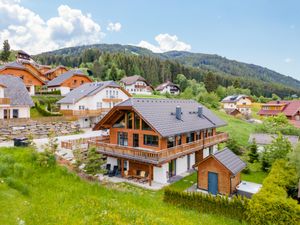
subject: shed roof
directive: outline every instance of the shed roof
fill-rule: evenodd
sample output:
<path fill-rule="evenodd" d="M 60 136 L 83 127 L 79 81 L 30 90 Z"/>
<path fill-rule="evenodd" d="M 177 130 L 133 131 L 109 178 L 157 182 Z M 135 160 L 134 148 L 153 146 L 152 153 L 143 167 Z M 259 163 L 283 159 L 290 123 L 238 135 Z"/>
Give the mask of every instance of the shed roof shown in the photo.
<path fill-rule="evenodd" d="M 226 123 L 215 115 L 215 114 L 205 107 L 193 100 L 164 99 L 142 98 L 130 98 L 119 104 L 112 109 L 111 113 L 107 114 L 98 124 L 95 128 L 100 127 L 103 122 L 108 117 L 112 115 L 109 115 L 115 111 L 112 110 L 117 110 L 121 107 L 130 107 L 134 110 L 147 122 L 163 137 L 173 136 L 178 134 L 191 132 L 200 130 L 205 129 L 213 128 L 226 125 Z M 181 115 L 181 120 L 177 119 L 175 114 L 177 106 L 181 107 L 182 112 Z M 201 117 L 198 116 L 198 107 L 203 107 L 203 116 Z"/>
<path fill-rule="evenodd" d="M 94 95 L 100 91 L 107 87 L 120 87 L 116 82 L 112 81 L 103 81 L 105 82 L 100 82 L 86 83 L 76 88 L 70 92 L 62 99 L 57 102 L 57 103 L 64 104 L 72 104 L 87 96 L 91 96 Z"/>
<path fill-rule="evenodd" d="M 47 83 L 48 88 L 49 87 L 54 86 L 60 86 L 63 82 L 67 80 L 73 76 L 76 75 L 87 76 L 80 70 L 70 70 L 60 75 Z"/>
<path fill-rule="evenodd" d="M 15 106 L 25 106 L 27 105 L 31 107 L 35 105 L 34 104 L 21 78 L 9 75 L 0 75 L 0 84 L 1 84 L 7 87 L 4 90 L 4 97 L 9 98 L 10 98 L 10 105 Z"/>

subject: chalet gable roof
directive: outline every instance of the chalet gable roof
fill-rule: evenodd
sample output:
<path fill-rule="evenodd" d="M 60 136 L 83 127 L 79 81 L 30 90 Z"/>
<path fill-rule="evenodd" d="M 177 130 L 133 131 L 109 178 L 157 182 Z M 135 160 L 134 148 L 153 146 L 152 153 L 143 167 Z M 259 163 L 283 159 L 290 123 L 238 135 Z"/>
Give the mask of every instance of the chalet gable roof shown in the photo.
<path fill-rule="evenodd" d="M 95 129 L 97 129 L 97 127 L 101 127 L 102 122 L 112 115 L 113 111 L 123 107 L 129 107 L 136 111 L 141 117 L 163 137 L 173 136 L 179 134 L 202 130 L 202 129 L 206 129 L 218 127 L 226 125 L 226 123 L 215 115 L 210 110 L 198 103 L 193 100 L 163 99 L 140 98 L 130 98 L 114 107 L 111 112 L 106 115 L 96 126 Z M 182 112 L 181 115 L 181 120 L 177 119 L 175 114 L 177 106 L 181 107 Z M 203 112 L 202 117 L 198 117 L 198 107 L 203 107 Z"/>
<path fill-rule="evenodd" d="M 78 75 L 82 76 L 86 76 L 87 77 L 87 75 L 86 75 L 80 70 L 70 70 L 58 76 L 52 80 L 47 83 L 48 88 L 49 87 L 54 86 L 59 86 L 64 82 L 73 76 Z"/>
<path fill-rule="evenodd" d="M 102 90 L 107 87 L 112 87 L 121 88 L 116 82 L 112 81 L 103 81 L 105 82 L 100 82 L 86 83 L 76 88 L 70 92 L 62 99 L 57 102 L 57 103 L 62 104 L 72 104 L 77 102 L 81 99 L 85 97 L 94 95 L 101 91 Z M 129 97 L 130 95 L 130 94 L 126 92 L 128 91 L 123 90 Z"/>
<path fill-rule="evenodd" d="M 166 81 L 168 82 L 163 83 L 156 87 L 156 90 L 161 91 L 166 87 L 169 86 L 174 86 L 178 88 L 180 91 L 180 87 L 176 84 L 175 84 L 170 81 Z"/>
<path fill-rule="evenodd" d="M 138 81 L 142 81 L 146 83 L 146 84 L 150 86 L 148 82 L 147 83 L 146 79 L 139 75 L 132 75 L 134 76 L 125 77 L 120 80 L 120 82 L 124 83 L 126 85 L 131 85 L 137 82 Z"/>
<path fill-rule="evenodd" d="M 10 105 L 15 106 L 30 106 L 30 107 L 34 106 L 34 104 L 21 78 L 10 75 L 1 75 L 0 78 L 0 84 L 6 87 L 4 90 L 4 97 L 9 98 L 10 98 Z"/>

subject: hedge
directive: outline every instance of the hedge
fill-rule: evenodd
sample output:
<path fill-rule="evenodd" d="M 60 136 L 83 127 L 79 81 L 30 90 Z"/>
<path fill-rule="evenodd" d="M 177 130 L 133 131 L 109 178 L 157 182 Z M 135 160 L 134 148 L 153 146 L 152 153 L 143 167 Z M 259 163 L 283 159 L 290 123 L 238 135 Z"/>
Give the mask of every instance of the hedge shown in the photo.
<path fill-rule="evenodd" d="M 36 92 L 36 94 L 43 95 L 61 95 L 61 91 L 59 90 L 56 90 L 52 91 L 40 91 Z"/>
<path fill-rule="evenodd" d="M 295 185 L 297 180 L 296 170 L 284 160 L 277 160 L 273 165 L 269 174 L 265 179 L 263 183 L 263 186 L 259 192 L 253 196 L 251 201 L 249 203 L 247 213 L 247 220 L 252 224 L 286 224 L 293 225 L 300 224 L 300 205 L 294 200 L 287 195 L 287 189 L 290 187 Z"/>
<path fill-rule="evenodd" d="M 62 116 L 62 114 L 60 113 L 53 113 L 41 107 L 41 105 L 37 102 L 35 102 L 35 107 L 39 113 L 40 113 L 44 116 Z"/>
<path fill-rule="evenodd" d="M 198 192 L 182 192 L 173 190 L 167 187 L 164 192 L 164 201 L 175 205 L 191 209 L 194 209 L 200 212 L 207 213 L 212 213 L 225 216 L 231 218 L 241 220 L 245 220 L 246 216 L 245 212 L 249 201 L 249 199 L 241 197 L 235 197 L 229 198 L 225 196 L 213 196 L 209 194 L 206 194 Z"/>

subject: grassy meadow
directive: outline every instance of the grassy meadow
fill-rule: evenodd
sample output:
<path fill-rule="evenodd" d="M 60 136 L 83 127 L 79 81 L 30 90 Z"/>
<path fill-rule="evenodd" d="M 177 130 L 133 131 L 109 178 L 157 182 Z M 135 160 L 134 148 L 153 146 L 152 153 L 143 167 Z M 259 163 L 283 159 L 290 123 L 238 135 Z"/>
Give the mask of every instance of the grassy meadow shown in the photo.
<path fill-rule="evenodd" d="M 65 167 L 57 166 L 46 168 L 41 167 L 35 162 L 36 155 L 31 149 L 25 148 L 0 148 L 0 224 L 8 225 L 13 224 L 41 224 L 45 225 L 50 224 L 147 224 L 230 224 L 241 224 L 237 221 L 216 215 L 199 213 L 195 211 L 173 206 L 163 202 L 163 191 L 151 191 L 125 184 L 100 184 L 82 180 L 76 175 L 69 172 Z M 184 181 L 180 181 L 181 183 L 172 185 L 175 189 L 185 189 Z"/>

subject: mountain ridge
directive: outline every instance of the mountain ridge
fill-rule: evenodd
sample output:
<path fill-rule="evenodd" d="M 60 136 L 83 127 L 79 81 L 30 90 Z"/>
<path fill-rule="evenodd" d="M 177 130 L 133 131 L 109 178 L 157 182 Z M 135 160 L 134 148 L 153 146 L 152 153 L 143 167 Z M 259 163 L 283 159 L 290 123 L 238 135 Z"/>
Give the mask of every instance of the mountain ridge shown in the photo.
<path fill-rule="evenodd" d="M 249 78 L 249 77 L 266 82 L 278 83 L 292 88 L 300 89 L 300 81 L 292 77 L 277 72 L 266 67 L 260 66 L 255 64 L 242 62 L 214 54 L 198 53 L 183 51 L 171 51 L 163 53 L 155 53 L 148 49 L 132 45 L 110 44 L 95 44 L 91 45 L 87 45 L 64 48 L 39 54 L 36 56 L 40 56 L 45 54 L 52 55 L 57 55 L 72 56 L 77 55 L 88 49 L 98 49 L 103 52 L 116 53 L 133 54 L 143 56 L 155 57 L 164 60 L 174 60 L 185 66 L 200 68 L 217 72 L 226 75 Z"/>

